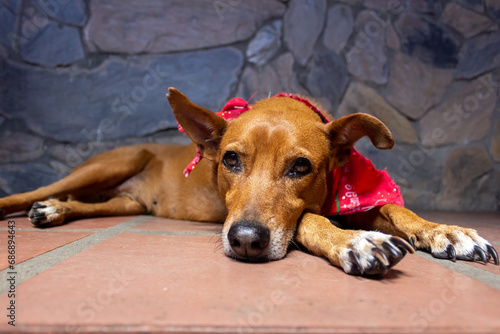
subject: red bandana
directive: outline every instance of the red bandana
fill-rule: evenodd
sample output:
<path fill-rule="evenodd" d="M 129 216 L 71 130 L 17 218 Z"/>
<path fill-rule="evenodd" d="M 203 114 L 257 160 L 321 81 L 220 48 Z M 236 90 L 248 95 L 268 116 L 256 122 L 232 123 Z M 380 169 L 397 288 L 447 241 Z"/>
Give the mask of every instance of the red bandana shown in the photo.
<path fill-rule="evenodd" d="M 368 211 L 374 207 L 386 204 L 395 204 L 400 206 L 404 206 L 404 202 L 399 188 L 394 181 L 385 170 L 377 170 L 372 163 L 353 148 L 348 162 L 343 166 L 336 169 L 328 175 L 328 185 L 330 189 L 322 210 L 324 215 L 350 214 L 356 212 Z"/>
<path fill-rule="evenodd" d="M 224 107 L 220 112 L 216 113 L 218 116 L 222 117 L 226 120 L 229 121 L 237 117 L 242 113 L 252 108 L 249 106 L 247 101 L 240 98 L 235 97 L 228 101 Z M 195 158 L 190 162 L 183 172 L 184 176 L 188 177 L 190 173 L 200 161 L 202 158 L 201 152 L 197 148 Z M 178 124 L 179 131 L 184 132 L 184 131 L 180 124 Z"/>
<path fill-rule="evenodd" d="M 404 202 L 399 188 L 394 181 L 385 170 L 377 170 L 371 162 L 360 154 L 353 148 L 348 162 L 343 166 L 336 169 L 327 176 L 329 191 L 321 213 L 327 216 L 331 215 L 346 214 L 367 211 L 377 206 L 388 204 L 395 204 L 400 206 L 404 206 Z M 228 121 L 237 117 L 242 113 L 250 109 L 248 102 L 240 98 L 232 98 L 224 107 L 221 112 L 215 113 Z M 281 93 L 274 96 L 277 97 L 287 97 L 292 98 L 303 103 L 318 114 L 324 123 L 329 122 L 320 110 L 305 99 L 288 93 Z M 202 157 L 198 149 L 196 156 L 193 160 L 186 168 L 183 173 L 187 177 Z M 181 126 L 178 124 L 179 131 L 184 132 Z"/>

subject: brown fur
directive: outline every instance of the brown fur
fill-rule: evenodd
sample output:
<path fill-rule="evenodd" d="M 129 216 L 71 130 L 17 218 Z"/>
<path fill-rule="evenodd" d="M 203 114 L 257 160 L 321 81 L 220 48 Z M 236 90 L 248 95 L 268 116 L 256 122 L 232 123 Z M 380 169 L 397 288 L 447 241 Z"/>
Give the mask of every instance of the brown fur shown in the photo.
<path fill-rule="evenodd" d="M 400 261 L 407 252 L 414 252 L 409 242 L 416 248 L 429 250 L 437 257 L 493 261 L 498 265 L 498 258 L 494 249 L 474 231 L 454 226 L 444 226 L 426 221 L 404 208 L 389 204 L 364 212 L 336 218 L 338 222 L 354 229 L 341 229 L 319 214 L 328 192 L 326 174 L 346 163 L 355 141 L 366 135 L 378 149 L 390 149 L 394 144 L 391 133 L 377 118 L 364 114 L 355 114 L 324 124 L 318 115 L 302 103 L 289 98 L 270 98 L 255 103 L 251 109 L 230 122 L 195 104 L 177 90 L 170 88 L 168 98 L 177 119 L 194 143 L 188 146 L 148 144 L 124 147 L 95 156 L 77 168 L 67 177 L 55 183 L 37 190 L 0 199 L 0 206 L 5 214 L 27 209 L 32 206 L 29 219 L 37 226 L 54 226 L 76 218 L 100 216 L 148 214 L 176 219 L 216 222 L 224 222 L 222 237 L 225 252 L 229 256 L 244 260 L 257 261 L 277 260 L 285 256 L 289 244 L 295 240 L 315 254 L 326 257 L 335 265 L 352 274 L 381 274 Z M 204 157 L 187 179 L 181 172 L 194 157 L 197 146 Z M 44 201 L 47 197 L 70 198 L 69 202 L 56 199 Z M 391 235 L 374 232 L 365 232 L 357 229 L 380 231 Z M 310 168 L 302 166 L 305 158 L 310 164 Z"/>

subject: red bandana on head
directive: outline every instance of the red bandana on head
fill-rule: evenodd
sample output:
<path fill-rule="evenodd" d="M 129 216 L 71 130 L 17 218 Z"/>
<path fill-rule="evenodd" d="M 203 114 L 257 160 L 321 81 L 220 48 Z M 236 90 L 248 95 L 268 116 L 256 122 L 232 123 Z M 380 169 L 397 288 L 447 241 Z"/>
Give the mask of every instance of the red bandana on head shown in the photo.
<path fill-rule="evenodd" d="M 404 206 L 404 202 L 399 188 L 394 181 L 385 170 L 377 170 L 371 162 L 360 154 L 353 148 L 348 162 L 343 166 L 336 169 L 327 176 L 327 180 L 329 189 L 328 195 L 322 209 L 322 214 L 327 216 L 367 211 L 377 206 L 388 204 L 395 204 L 400 206 Z M 242 113 L 250 109 L 248 102 L 240 98 L 233 98 L 227 102 L 223 109 L 216 114 L 229 121 L 237 117 Z M 328 123 L 329 121 L 320 110 L 305 99 L 288 93 L 281 93 L 274 96 L 277 97 L 288 97 L 294 99 L 303 103 L 318 114 L 324 123 Z M 196 156 L 193 160 L 186 168 L 183 173 L 187 177 L 202 157 L 198 148 Z M 184 132 L 181 126 L 178 124 L 179 131 Z"/>
<path fill-rule="evenodd" d="M 221 111 L 215 114 L 229 121 L 237 117 L 242 113 L 252 108 L 248 104 L 248 102 L 241 98 L 236 97 L 229 100 Z M 183 172 L 184 176 L 188 177 L 190 173 L 200 161 L 202 158 L 201 152 L 197 148 L 195 158 L 190 162 Z M 178 126 L 179 131 L 184 132 L 184 130 L 179 123 Z"/>

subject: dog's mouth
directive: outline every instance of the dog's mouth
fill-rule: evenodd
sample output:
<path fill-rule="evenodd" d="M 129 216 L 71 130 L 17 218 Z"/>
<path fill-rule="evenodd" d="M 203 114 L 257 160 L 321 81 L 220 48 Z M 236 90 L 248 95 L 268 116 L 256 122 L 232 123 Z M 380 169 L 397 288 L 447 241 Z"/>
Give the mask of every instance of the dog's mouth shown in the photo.
<path fill-rule="evenodd" d="M 222 240 L 225 253 L 227 256 L 241 261 L 254 263 L 259 262 L 267 262 L 281 259 L 286 255 L 293 233 L 286 233 L 279 229 L 275 229 L 271 232 L 269 228 L 256 221 L 240 221 L 232 224 L 228 229 L 224 228 Z"/>

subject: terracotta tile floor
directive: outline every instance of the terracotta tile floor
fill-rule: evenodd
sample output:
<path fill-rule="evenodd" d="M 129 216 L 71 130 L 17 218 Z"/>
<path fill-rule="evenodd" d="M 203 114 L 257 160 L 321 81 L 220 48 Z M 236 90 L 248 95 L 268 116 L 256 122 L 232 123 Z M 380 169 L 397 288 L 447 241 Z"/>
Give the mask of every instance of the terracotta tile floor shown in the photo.
<path fill-rule="evenodd" d="M 500 333 L 500 270 L 497 266 L 461 262 L 439 261 L 421 252 L 408 256 L 381 280 L 348 276 L 323 259 L 293 249 L 284 260 L 262 264 L 239 263 L 224 256 L 220 244 L 221 225 L 176 221 L 143 216 L 80 220 L 61 227 L 41 230 L 32 228 L 25 217 L 15 217 L 16 263 L 13 276 L 7 262 L 8 221 L 2 221 L 0 227 L 0 264 L 3 269 L 0 284 L 1 332 L 151 332 L 168 331 L 182 333 L 202 332 L 257 333 Z M 425 217 L 435 221 L 473 227 L 500 249 L 500 214 L 421 213 Z M 9 304 L 15 302 L 15 328 L 8 324 Z M 9 280 L 12 275 L 15 279 L 15 298 L 9 298 Z"/>

